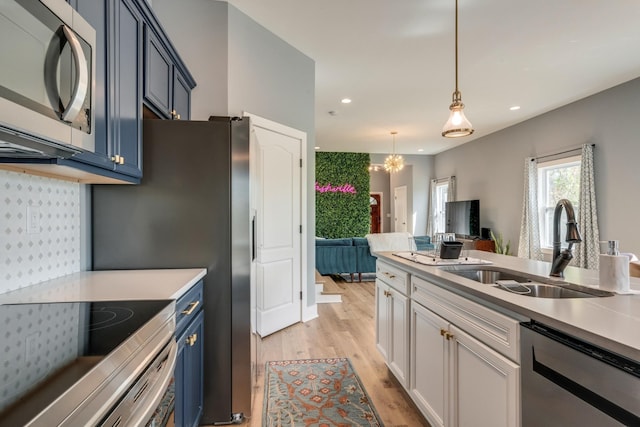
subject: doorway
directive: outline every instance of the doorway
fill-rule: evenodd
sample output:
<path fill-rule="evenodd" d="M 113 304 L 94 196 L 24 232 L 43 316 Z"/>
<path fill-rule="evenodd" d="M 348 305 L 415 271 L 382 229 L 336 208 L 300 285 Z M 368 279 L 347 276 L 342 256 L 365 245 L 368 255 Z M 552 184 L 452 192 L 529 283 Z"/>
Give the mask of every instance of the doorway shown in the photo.
<path fill-rule="evenodd" d="M 407 226 L 407 187 L 405 186 L 394 187 L 394 232 L 406 232 L 408 227 Z"/>
<path fill-rule="evenodd" d="M 370 234 L 378 233 L 382 233 L 383 231 L 382 215 L 383 215 L 382 193 L 376 192 L 372 192 L 370 195 Z"/>
<path fill-rule="evenodd" d="M 252 306 L 254 327 L 259 336 L 264 337 L 302 320 L 302 305 L 306 282 L 303 265 L 304 245 L 302 231 L 303 219 L 302 153 L 306 148 L 306 133 L 250 114 L 251 124 L 250 146 L 251 150 L 251 203 L 254 252 L 252 266 Z"/>

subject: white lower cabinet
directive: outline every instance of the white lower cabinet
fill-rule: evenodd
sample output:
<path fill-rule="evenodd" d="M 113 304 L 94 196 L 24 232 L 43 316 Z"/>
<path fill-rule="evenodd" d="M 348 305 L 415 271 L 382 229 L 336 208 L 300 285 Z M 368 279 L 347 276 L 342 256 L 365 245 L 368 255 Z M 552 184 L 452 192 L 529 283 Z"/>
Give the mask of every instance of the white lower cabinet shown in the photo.
<path fill-rule="evenodd" d="M 409 341 L 410 302 L 409 293 L 410 285 L 409 274 L 384 262 L 376 261 L 376 346 L 385 359 L 386 364 L 404 388 L 408 390 L 409 382 L 409 352 L 410 348 Z"/>
<path fill-rule="evenodd" d="M 408 388 L 409 346 L 409 315 L 410 299 L 379 279 L 376 279 L 376 346 L 383 356 L 389 368 L 404 387 Z"/>
<path fill-rule="evenodd" d="M 411 305 L 411 367 L 410 394 L 419 408 L 433 426 L 470 426 L 513 427 L 519 425 L 519 366 L 482 343 L 441 317 L 414 301 Z"/>
<path fill-rule="evenodd" d="M 520 425 L 519 399 L 520 366 L 491 349 L 452 324 L 449 328 L 450 338 L 447 338 L 451 347 L 449 375 L 453 385 L 449 387 L 452 400 L 452 409 L 451 426 L 471 426 L 514 427 Z"/>
<path fill-rule="evenodd" d="M 450 425 L 449 420 L 447 403 L 448 389 L 450 383 L 448 374 L 450 361 L 449 353 L 450 349 L 449 343 L 443 338 L 441 331 L 448 329 L 449 323 L 419 304 L 411 302 L 411 350 L 410 354 L 411 366 L 410 394 L 417 406 L 433 427 Z"/>
<path fill-rule="evenodd" d="M 409 377 L 405 384 L 411 397 L 425 417 L 433 427 L 520 427 L 520 383 L 519 324 L 520 320 L 503 314 L 416 276 L 410 276 L 409 318 L 407 329 L 409 336 Z M 389 319 L 389 301 L 384 303 L 378 302 L 378 311 L 388 310 L 379 314 Z M 377 292 L 384 294 L 386 283 L 380 282 Z M 387 345 L 387 359 L 390 351 Z"/>

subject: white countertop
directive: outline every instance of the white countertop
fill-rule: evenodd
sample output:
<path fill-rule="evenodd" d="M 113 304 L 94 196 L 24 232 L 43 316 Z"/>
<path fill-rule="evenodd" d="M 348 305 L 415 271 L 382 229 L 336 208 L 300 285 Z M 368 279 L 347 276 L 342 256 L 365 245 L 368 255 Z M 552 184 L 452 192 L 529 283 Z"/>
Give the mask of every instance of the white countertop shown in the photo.
<path fill-rule="evenodd" d="M 376 254 L 380 258 L 402 267 L 407 271 L 443 287 L 470 295 L 478 299 L 528 318 L 536 320 L 597 345 L 636 360 L 640 362 L 640 294 L 617 295 L 610 297 L 551 299 L 547 298 L 537 298 L 514 294 L 497 288 L 493 285 L 485 284 L 450 273 L 434 266 L 423 265 L 395 256 L 389 251 Z M 480 251 L 470 251 L 468 256 L 490 261 L 496 266 L 547 277 L 550 270 L 550 263 L 519 258 Z M 598 288 L 598 271 L 567 267 L 564 279 L 549 278 L 549 281 L 558 280 Z M 640 279 L 631 277 L 631 289 L 640 290 Z"/>
<path fill-rule="evenodd" d="M 4 294 L 0 294 L 0 304 L 35 302 L 60 302 L 75 301 L 79 302 L 94 301 L 135 300 L 176 300 L 187 291 L 202 278 L 206 275 L 206 269 L 202 268 L 188 269 L 123 270 L 99 271 L 88 271 L 75 273 Z"/>

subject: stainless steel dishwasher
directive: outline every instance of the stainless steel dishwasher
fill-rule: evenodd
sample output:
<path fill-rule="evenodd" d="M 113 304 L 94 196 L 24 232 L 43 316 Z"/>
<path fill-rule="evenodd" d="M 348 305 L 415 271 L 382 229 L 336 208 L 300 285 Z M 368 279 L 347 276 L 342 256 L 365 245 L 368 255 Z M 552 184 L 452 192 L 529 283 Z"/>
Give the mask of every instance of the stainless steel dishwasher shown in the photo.
<path fill-rule="evenodd" d="M 595 346 L 539 323 L 534 321 L 521 324 L 521 347 L 522 427 L 579 426 L 640 426 L 640 363 Z"/>

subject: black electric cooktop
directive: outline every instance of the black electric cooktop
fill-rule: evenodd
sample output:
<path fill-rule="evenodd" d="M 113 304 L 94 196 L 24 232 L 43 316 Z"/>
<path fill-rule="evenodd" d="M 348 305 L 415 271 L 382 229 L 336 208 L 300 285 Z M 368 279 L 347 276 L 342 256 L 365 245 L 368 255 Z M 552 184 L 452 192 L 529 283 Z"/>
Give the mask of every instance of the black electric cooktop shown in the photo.
<path fill-rule="evenodd" d="M 54 303 L 0 304 L 0 419 L 3 411 L 36 389 L 51 378 L 82 365 L 87 371 L 127 339 L 171 302 L 166 300 L 135 300 L 129 301 L 72 302 Z"/>

